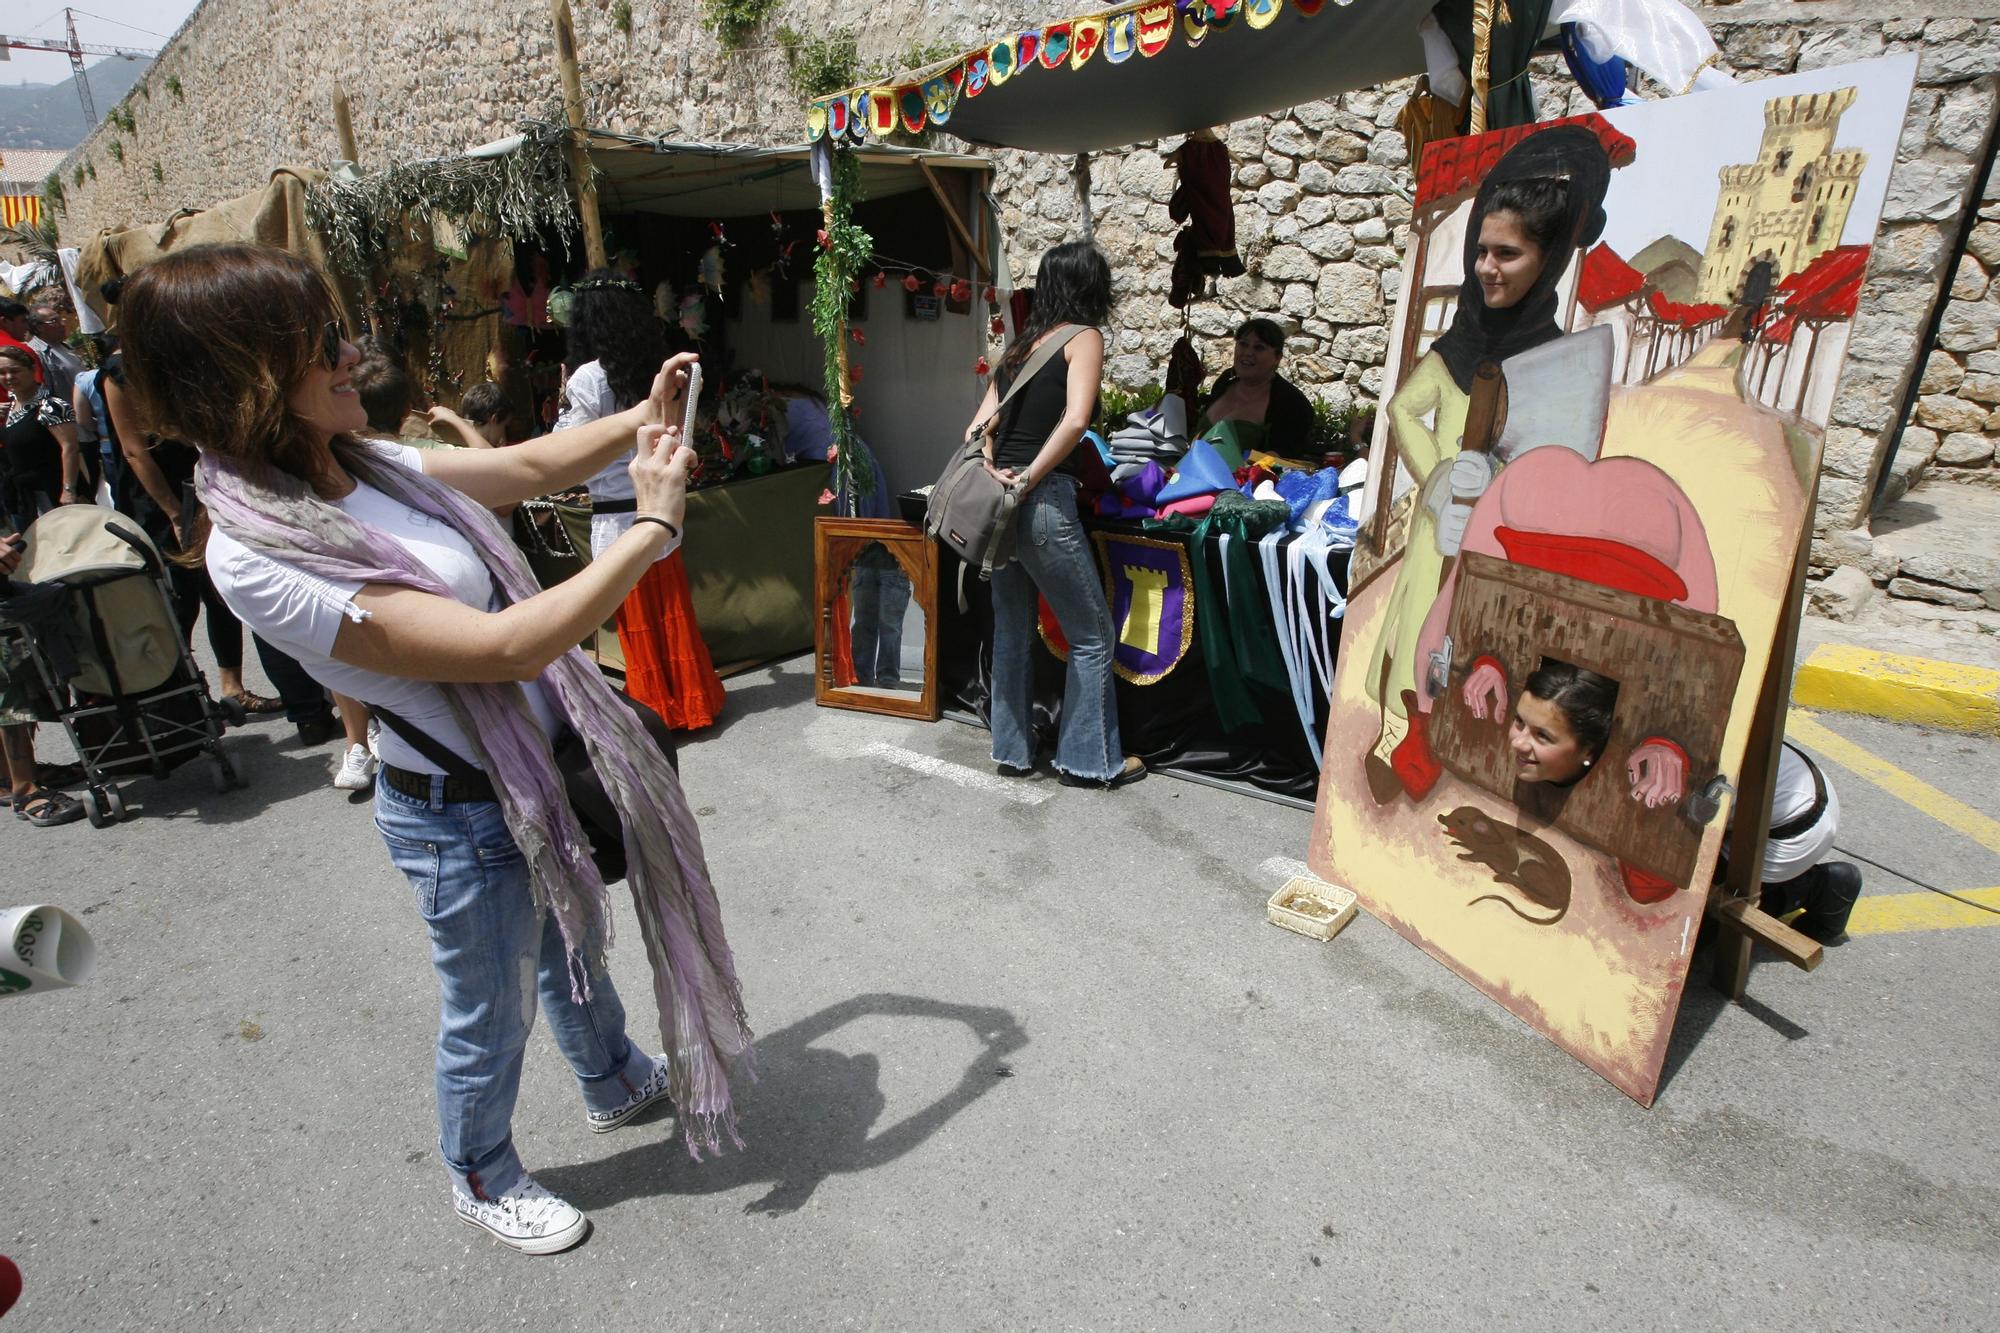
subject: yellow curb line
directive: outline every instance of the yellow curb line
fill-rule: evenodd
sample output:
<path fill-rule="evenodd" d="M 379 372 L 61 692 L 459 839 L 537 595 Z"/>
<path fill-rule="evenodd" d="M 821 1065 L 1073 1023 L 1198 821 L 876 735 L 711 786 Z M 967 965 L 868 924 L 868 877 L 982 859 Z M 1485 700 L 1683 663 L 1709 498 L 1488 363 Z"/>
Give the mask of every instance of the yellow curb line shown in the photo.
<path fill-rule="evenodd" d="M 2000 821 L 1962 802 L 1875 755 L 1823 725 L 1812 714 L 1793 708 L 1788 714 L 1786 730 L 1788 737 L 1823 754 L 1826 758 L 1890 793 L 1925 815 L 1967 836 L 1993 852 L 2000 853 Z"/>
<path fill-rule="evenodd" d="M 2000 735 L 2000 671 L 1881 652 L 1849 645 L 1821 644 L 1796 669 L 1791 702 L 1801 706 L 1861 714 L 1928 727 Z"/>
<path fill-rule="evenodd" d="M 1882 895 L 1864 895 L 1856 905 L 1845 929 L 1854 936 L 1973 927 L 2000 926 L 2000 915 L 1983 911 L 1935 893 L 1917 892 Z M 1961 897 L 2000 909 L 2000 887 L 1953 891 Z"/>

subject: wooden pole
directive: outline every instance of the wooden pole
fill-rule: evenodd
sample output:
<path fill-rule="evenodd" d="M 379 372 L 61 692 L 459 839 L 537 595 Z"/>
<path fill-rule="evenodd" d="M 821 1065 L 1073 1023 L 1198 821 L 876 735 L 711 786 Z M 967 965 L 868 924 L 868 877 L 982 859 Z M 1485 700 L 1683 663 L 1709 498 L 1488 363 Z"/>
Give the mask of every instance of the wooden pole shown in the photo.
<path fill-rule="evenodd" d="M 349 98 L 341 84 L 336 81 L 333 94 L 333 111 L 338 147 L 343 160 L 359 165 L 359 155 L 352 120 Z"/>
<path fill-rule="evenodd" d="M 937 203 L 944 214 L 953 232 L 970 257 L 982 277 L 990 281 L 992 276 L 991 267 L 936 173 L 927 160 L 919 158 L 917 164 Z"/>
<path fill-rule="evenodd" d="M 1733 824 L 1728 834 L 1729 865 L 1725 883 L 1710 899 L 1709 914 L 1724 926 L 1713 977 L 1714 985 L 1738 1001 L 1746 990 L 1753 940 L 1762 938 L 1796 966 L 1811 971 L 1822 959 L 1816 942 L 1765 916 L 1758 909 L 1763 858 L 1769 834 L 1771 809 L 1788 708 L 1814 528 L 1819 479 L 1816 475 L 1806 494 L 1800 535 L 1787 588 L 1783 614 L 1760 692 L 1733 803 Z"/>
<path fill-rule="evenodd" d="M 551 10 L 556 42 L 556 53 L 565 117 L 568 127 L 568 149 L 572 173 L 575 182 L 588 266 L 593 269 L 602 268 L 608 264 L 588 146 L 585 136 L 584 106 L 577 62 L 574 25 L 568 0 L 551 0 Z"/>

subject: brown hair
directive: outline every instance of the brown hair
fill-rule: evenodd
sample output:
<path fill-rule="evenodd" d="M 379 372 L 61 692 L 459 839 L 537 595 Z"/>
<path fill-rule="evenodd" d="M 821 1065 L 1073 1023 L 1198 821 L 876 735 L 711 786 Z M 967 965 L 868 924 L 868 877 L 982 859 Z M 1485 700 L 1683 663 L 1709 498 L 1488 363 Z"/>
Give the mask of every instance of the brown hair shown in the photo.
<path fill-rule="evenodd" d="M 133 273 L 119 297 L 119 322 L 127 384 L 149 429 L 246 464 L 271 466 L 299 478 L 306 477 L 315 442 L 314 429 L 290 410 L 287 396 L 311 369 L 323 364 L 324 326 L 340 320 L 339 306 L 324 276 L 308 260 L 273 247 L 235 243 L 202 245 L 163 258 Z"/>
<path fill-rule="evenodd" d="M 0 358 L 14 361 L 31 371 L 38 371 L 38 360 L 30 349 L 16 344 L 0 344 Z"/>
<path fill-rule="evenodd" d="M 393 434 L 398 432 L 410 409 L 412 389 L 408 375 L 401 366 L 389 359 L 364 357 L 350 372 L 350 380 L 365 410 L 371 430 Z"/>
<path fill-rule="evenodd" d="M 502 389 L 498 383 L 489 380 L 477 383 L 466 389 L 461 399 L 461 412 L 475 426 L 482 426 L 498 417 L 504 426 L 511 415 L 507 410 Z"/>

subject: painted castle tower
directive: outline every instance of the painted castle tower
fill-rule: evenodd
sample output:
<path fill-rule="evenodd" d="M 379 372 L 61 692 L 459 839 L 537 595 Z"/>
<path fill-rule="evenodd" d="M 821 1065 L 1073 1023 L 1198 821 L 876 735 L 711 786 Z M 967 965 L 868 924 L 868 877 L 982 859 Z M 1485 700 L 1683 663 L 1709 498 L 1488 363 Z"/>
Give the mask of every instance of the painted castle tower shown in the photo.
<path fill-rule="evenodd" d="M 1867 161 L 1865 152 L 1834 149 L 1839 120 L 1857 97 L 1853 88 L 1831 92 L 1774 99 L 1765 105 L 1766 126 L 1756 163 L 1724 167 L 1720 173 L 1720 192 L 1701 271 L 1697 300 L 1728 305 L 1737 301 L 1750 268 L 1759 260 L 1771 260 L 1774 283 L 1804 269 L 1811 261 L 1839 244 L 1858 182 Z"/>

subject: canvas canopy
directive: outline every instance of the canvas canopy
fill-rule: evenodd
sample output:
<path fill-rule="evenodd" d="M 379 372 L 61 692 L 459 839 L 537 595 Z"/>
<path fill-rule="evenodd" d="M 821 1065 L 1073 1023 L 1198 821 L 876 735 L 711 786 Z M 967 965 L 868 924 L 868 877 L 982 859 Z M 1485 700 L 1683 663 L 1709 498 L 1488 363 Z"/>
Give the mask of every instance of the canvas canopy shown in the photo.
<path fill-rule="evenodd" d="M 103 282 L 129 273 L 172 252 L 203 243 L 249 241 L 272 245 L 305 256 L 325 269 L 328 260 L 323 244 L 306 221 L 305 196 L 308 187 L 324 179 L 324 172 L 309 167 L 285 166 L 274 169 L 265 188 L 204 210 L 183 209 L 161 223 L 101 231 L 82 245 L 74 286 L 101 318 L 109 314 L 98 290 Z"/>
<path fill-rule="evenodd" d="M 707 218 L 754 216 L 773 211 L 820 209 L 821 197 L 811 175 L 810 144 L 771 147 L 699 142 L 677 142 L 592 130 L 585 132 L 601 204 L 607 212 L 636 212 Z M 930 189 L 923 168 L 987 171 L 991 165 L 980 157 L 869 144 L 858 154 L 863 197 L 877 199 Z"/>

